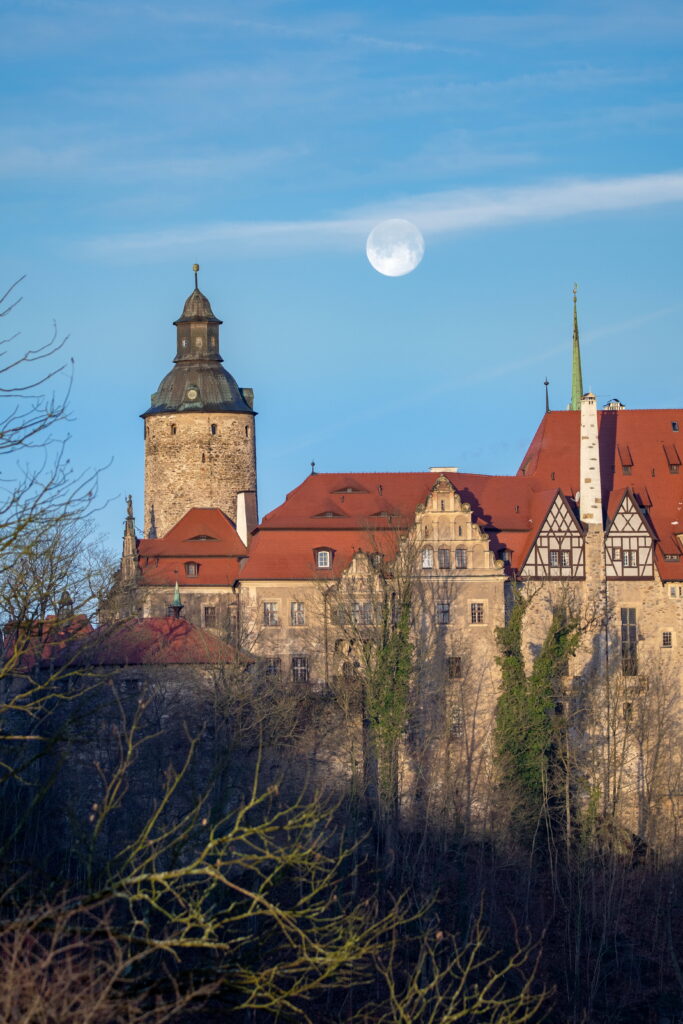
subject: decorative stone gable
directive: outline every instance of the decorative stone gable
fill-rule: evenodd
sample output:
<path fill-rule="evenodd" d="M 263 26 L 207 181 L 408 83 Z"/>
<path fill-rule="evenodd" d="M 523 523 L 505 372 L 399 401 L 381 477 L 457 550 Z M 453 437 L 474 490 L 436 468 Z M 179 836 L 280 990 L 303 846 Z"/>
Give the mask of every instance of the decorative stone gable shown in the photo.
<path fill-rule="evenodd" d="M 490 547 L 488 535 L 474 521 L 470 504 L 463 502 L 460 495 L 447 477 L 440 474 L 424 504 L 418 506 L 416 512 L 416 529 L 421 553 L 423 570 L 433 567 L 435 571 L 451 570 L 459 574 L 476 573 L 493 573 L 500 576 L 504 563 L 496 559 Z"/>
<path fill-rule="evenodd" d="M 630 489 L 625 492 L 616 514 L 607 531 L 605 542 L 606 574 L 608 579 L 627 579 L 654 578 L 654 561 L 653 556 L 654 540 L 652 530 L 636 502 L 632 491 Z"/>
<path fill-rule="evenodd" d="M 584 545 L 584 533 L 577 519 L 563 494 L 558 491 L 541 526 L 522 570 L 522 574 L 527 578 L 577 579 L 585 576 Z"/>

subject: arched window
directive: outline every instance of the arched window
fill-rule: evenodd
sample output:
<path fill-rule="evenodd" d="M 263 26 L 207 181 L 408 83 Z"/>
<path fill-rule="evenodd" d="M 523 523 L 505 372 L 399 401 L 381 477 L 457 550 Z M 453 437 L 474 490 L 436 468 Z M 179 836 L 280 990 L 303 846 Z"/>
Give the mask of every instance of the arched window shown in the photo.
<path fill-rule="evenodd" d="M 170 429 L 171 436 L 172 435 L 176 435 L 177 430 L 176 429 L 176 424 L 171 424 Z"/>
<path fill-rule="evenodd" d="M 331 551 L 328 549 L 322 549 L 317 551 L 316 564 L 318 568 L 330 568 L 331 564 Z"/>
<path fill-rule="evenodd" d="M 217 433 L 217 424 L 213 423 L 210 426 L 210 431 L 212 435 L 216 435 Z"/>
<path fill-rule="evenodd" d="M 247 424 L 245 427 L 245 437 L 248 438 L 249 436 L 249 431 L 250 433 L 249 427 Z"/>
<path fill-rule="evenodd" d="M 433 548 L 429 547 L 424 547 L 422 553 L 422 568 L 429 569 L 433 568 L 434 564 L 434 555 Z"/>

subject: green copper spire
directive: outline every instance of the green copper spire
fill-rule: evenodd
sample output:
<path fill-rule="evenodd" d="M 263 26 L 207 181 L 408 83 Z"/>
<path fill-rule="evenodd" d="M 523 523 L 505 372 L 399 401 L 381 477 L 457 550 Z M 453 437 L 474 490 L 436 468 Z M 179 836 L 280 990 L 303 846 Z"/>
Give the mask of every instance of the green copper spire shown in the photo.
<path fill-rule="evenodd" d="M 583 388 L 581 362 L 577 312 L 577 286 L 575 283 L 573 291 L 573 347 L 572 370 L 572 386 L 571 401 L 568 409 L 576 411 L 580 410 L 583 393 Z"/>
<path fill-rule="evenodd" d="M 180 594 L 178 581 L 176 580 L 174 593 L 173 606 L 176 607 L 182 607 L 182 604 Z"/>

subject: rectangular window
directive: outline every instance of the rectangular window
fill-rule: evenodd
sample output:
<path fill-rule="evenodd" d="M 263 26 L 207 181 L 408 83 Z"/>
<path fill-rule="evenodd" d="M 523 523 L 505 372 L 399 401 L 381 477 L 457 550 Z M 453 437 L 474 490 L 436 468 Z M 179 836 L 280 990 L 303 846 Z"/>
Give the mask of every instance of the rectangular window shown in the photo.
<path fill-rule="evenodd" d="M 199 573 L 199 567 L 198 563 L 192 562 L 186 562 L 185 565 L 185 572 L 188 577 L 197 577 Z"/>
<path fill-rule="evenodd" d="M 679 464 L 675 463 L 670 463 L 669 466 L 670 473 L 674 474 L 678 474 L 679 472 Z"/>
<path fill-rule="evenodd" d="M 450 680 L 462 678 L 462 658 L 459 656 L 451 656 L 447 658 L 448 676 Z"/>
<path fill-rule="evenodd" d="M 308 658 L 305 656 L 294 656 L 291 661 L 292 669 L 292 678 L 294 682 L 305 683 L 309 681 L 309 671 Z"/>
<path fill-rule="evenodd" d="M 331 556 L 329 550 L 321 550 L 317 552 L 317 568 L 329 568 L 331 564 Z"/>
<path fill-rule="evenodd" d="M 422 567 L 426 569 L 430 569 L 434 567 L 433 550 L 431 547 L 423 548 L 422 555 Z"/>
<path fill-rule="evenodd" d="M 263 603 L 263 620 L 265 626 L 278 626 L 279 622 L 278 603 L 273 601 Z"/>
<path fill-rule="evenodd" d="M 624 549 L 622 555 L 623 566 L 633 568 L 637 567 L 637 550 Z"/>
<path fill-rule="evenodd" d="M 304 602 L 291 602 L 290 609 L 290 624 L 293 626 L 301 626 L 305 625 L 305 619 Z"/>
<path fill-rule="evenodd" d="M 571 566 L 570 553 L 568 550 L 560 550 L 560 563 L 562 568 L 568 568 Z"/>
<path fill-rule="evenodd" d="M 471 624 L 482 624 L 484 621 L 484 606 L 483 602 L 473 602 L 470 604 Z"/>
<path fill-rule="evenodd" d="M 384 554 L 376 552 L 371 554 L 370 558 L 371 564 L 374 569 L 379 569 L 382 567 L 384 560 Z"/>
<path fill-rule="evenodd" d="M 662 647 L 667 648 L 672 648 L 673 644 L 673 635 L 671 631 L 664 631 L 662 634 Z"/>
<path fill-rule="evenodd" d="M 456 568 L 466 568 L 468 563 L 467 550 L 459 547 L 456 551 Z"/>
<path fill-rule="evenodd" d="M 458 702 L 452 706 L 450 720 L 451 730 L 451 736 L 455 739 L 461 739 L 464 734 L 465 720 L 464 710 L 461 703 Z"/>
<path fill-rule="evenodd" d="M 621 563 L 622 559 L 622 550 L 620 546 L 612 546 L 612 559 L 615 564 Z"/>
<path fill-rule="evenodd" d="M 450 569 L 451 564 L 450 553 L 450 549 L 440 548 L 438 551 L 438 565 L 440 569 Z"/>
<path fill-rule="evenodd" d="M 205 628 L 215 628 L 217 624 L 217 610 L 215 606 L 205 606 L 203 609 L 203 623 Z"/>
<path fill-rule="evenodd" d="M 549 565 L 551 568 L 555 568 L 559 567 L 559 549 L 549 549 Z"/>
<path fill-rule="evenodd" d="M 637 654 L 637 633 L 636 608 L 621 608 L 621 638 L 622 670 L 625 676 L 636 676 L 638 669 Z"/>
<path fill-rule="evenodd" d="M 623 465 L 622 467 L 622 471 L 624 475 L 631 475 L 632 471 L 632 467 L 629 465 Z"/>
<path fill-rule="evenodd" d="M 445 625 L 450 623 L 450 602 L 437 602 L 436 607 L 436 623 L 439 625 Z"/>
<path fill-rule="evenodd" d="M 281 669 L 281 659 L 278 657 L 275 657 L 266 659 L 265 668 L 265 675 L 271 677 L 279 677 Z"/>

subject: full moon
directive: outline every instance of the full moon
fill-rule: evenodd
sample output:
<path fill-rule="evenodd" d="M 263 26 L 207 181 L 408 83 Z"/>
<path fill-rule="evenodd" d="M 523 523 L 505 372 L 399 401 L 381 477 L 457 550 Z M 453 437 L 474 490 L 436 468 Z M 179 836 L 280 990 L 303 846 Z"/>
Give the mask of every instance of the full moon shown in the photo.
<path fill-rule="evenodd" d="M 419 229 L 412 223 L 403 219 L 390 219 L 377 224 L 367 237 L 366 248 L 367 258 L 374 269 L 385 276 L 396 277 L 405 275 L 413 271 L 420 263 L 424 254 L 424 239 Z"/>

